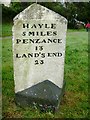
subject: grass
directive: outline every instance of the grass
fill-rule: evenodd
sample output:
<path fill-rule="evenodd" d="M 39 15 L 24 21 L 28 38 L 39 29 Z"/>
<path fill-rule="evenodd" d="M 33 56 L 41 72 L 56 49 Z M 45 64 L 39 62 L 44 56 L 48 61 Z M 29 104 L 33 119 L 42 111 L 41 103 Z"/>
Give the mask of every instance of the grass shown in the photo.
<path fill-rule="evenodd" d="M 5 23 L 7 24 L 3 23 L 2 26 L 2 37 L 11 36 L 12 34 L 12 23 L 11 22 L 9 23 Z M 0 36 L 1 38 L 1 33 Z M 1 24 L 0 26 L 1 28 Z M 1 29 L 0 28 L 0 30 L 1 30 Z"/>
<path fill-rule="evenodd" d="M 88 101 L 88 34 L 86 31 L 82 30 L 76 31 L 68 30 L 67 35 L 66 53 L 65 62 L 65 72 L 64 76 L 66 81 L 66 85 L 65 94 L 62 100 L 59 110 L 54 114 L 50 112 L 42 113 L 41 112 L 39 109 L 33 108 L 32 107 L 22 108 L 16 105 L 15 102 L 14 85 L 13 68 L 12 49 L 12 43 L 11 38 L 9 38 L 2 40 L 2 54 L 3 52 L 2 61 L 2 84 L 3 102 L 3 106 L 2 113 L 4 118 L 87 118 L 89 108 Z M 8 30 L 4 30 L 3 32 L 3 36 L 10 35 L 11 37 L 11 29 L 10 30 L 10 32 L 4 32 Z M 4 28 L 8 28 L 6 27 L 4 26 Z"/>

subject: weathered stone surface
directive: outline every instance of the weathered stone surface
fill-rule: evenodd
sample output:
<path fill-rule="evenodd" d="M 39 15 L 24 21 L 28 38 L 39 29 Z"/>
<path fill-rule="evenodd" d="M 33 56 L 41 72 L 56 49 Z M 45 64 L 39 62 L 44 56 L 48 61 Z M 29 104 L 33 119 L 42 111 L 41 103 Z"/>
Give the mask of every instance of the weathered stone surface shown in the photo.
<path fill-rule="evenodd" d="M 14 18 L 13 35 L 13 50 L 14 70 L 15 89 L 15 93 L 18 95 L 20 94 L 17 93 L 22 93 L 22 92 L 27 90 L 28 88 L 30 91 L 30 88 L 38 84 L 38 83 L 42 83 L 46 80 L 50 81 L 50 83 L 52 83 L 58 87 L 58 88 L 63 89 L 63 83 L 64 66 L 65 48 L 65 44 L 67 25 L 67 21 L 65 18 L 58 14 L 38 4 L 34 3 L 19 14 Z"/>
<path fill-rule="evenodd" d="M 59 106 L 59 104 L 63 95 L 65 87 L 65 83 L 62 89 L 57 86 L 51 82 L 47 80 L 46 80 L 42 82 L 37 84 L 38 85 L 35 85 L 31 87 L 20 92 L 16 93 L 16 100 L 18 104 L 19 105 L 24 107 L 26 106 L 30 106 L 32 105 L 36 107 L 37 106 L 38 108 L 38 105 L 41 109 L 42 110 L 46 111 L 46 110 L 50 109 L 48 110 L 53 110 L 53 111 L 57 109 L 57 106 Z"/>

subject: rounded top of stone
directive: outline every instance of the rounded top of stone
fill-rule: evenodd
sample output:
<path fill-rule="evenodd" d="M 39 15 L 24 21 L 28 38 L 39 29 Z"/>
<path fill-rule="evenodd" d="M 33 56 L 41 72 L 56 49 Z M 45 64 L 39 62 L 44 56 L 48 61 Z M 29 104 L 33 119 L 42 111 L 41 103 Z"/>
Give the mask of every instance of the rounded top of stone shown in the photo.
<path fill-rule="evenodd" d="M 17 15 L 13 20 L 16 21 L 18 20 L 27 21 L 31 19 L 35 19 L 48 20 L 60 20 L 58 21 L 67 23 L 67 19 L 62 16 L 59 14 L 47 8 L 36 3 L 34 3 L 28 7 Z"/>

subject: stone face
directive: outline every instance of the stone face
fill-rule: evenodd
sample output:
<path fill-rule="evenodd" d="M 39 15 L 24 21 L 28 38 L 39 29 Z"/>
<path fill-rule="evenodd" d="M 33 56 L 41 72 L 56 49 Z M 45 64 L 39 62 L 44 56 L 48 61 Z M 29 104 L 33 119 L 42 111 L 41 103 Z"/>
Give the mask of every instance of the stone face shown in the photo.
<path fill-rule="evenodd" d="M 60 88 L 60 91 L 62 91 L 64 83 L 63 81 L 64 67 L 65 48 L 65 44 L 67 25 L 67 20 L 63 17 L 56 13 L 38 4 L 34 3 L 19 14 L 14 18 L 13 35 L 13 50 L 14 70 L 15 89 L 16 97 L 16 101 L 19 101 L 18 103 L 20 103 L 20 99 L 18 100 L 19 96 L 24 97 L 25 99 L 26 104 L 28 104 L 26 98 L 32 99 L 31 93 L 32 89 L 36 90 L 35 87 L 36 85 L 36 89 L 39 85 L 39 84 L 43 86 L 44 83 L 49 83 L 45 86 L 47 91 L 49 90 L 45 95 L 48 96 L 50 91 L 50 86 L 48 84 L 56 86 L 57 90 L 55 89 L 56 93 Z M 38 94 L 37 92 L 37 97 L 33 96 L 35 101 L 35 99 L 40 99 L 39 101 L 49 100 L 49 98 L 40 97 L 40 95 L 44 93 L 40 91 L 40 94 Z M 58 97 L 60 97 L 60 93 L 58 93 Z M 54 90 L 53 87 L 51 91 Z M 29 92 L 27 95 L 27 91 Z M 55 91 L 54 94 L 56 94 Z M 53 97 L 53 95 L 50 96 Z M 59 102 L 58 100 L 57 103 Z M 35 91 L 34 92 L 35 95 Z"/>

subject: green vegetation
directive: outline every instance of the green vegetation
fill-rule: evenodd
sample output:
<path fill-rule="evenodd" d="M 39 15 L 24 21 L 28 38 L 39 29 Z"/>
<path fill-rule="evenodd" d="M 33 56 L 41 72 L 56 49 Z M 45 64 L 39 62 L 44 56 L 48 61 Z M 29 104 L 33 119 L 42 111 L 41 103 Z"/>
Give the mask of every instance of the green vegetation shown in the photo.
<path fill-rule="evenodd" d="M 81 28 L 83 27 L 83 23 L 82 25 L 78 24 L 77 23 L 75 20 L 76 19 L 79 21 L 81 21 L 85 23 L 88 23 L 86 22 L 90 21 L 90 2 L 66 2 L 63 4 L 60 2 L 40 2 L 38 3 L 60 14 L 61 15 L 62 15 L 67 18 L 68 22 L 68 27 L 73 29 L 76 28 Z M 5 7 L 7 6 L 2 5 L 2 18 L 3 22 L 12 21 L 13 18 L 19 13 L 33 3 L 34 2 L 11 2 L 10 7 Z"/>
<path fill-rule="evenodd" d="M 77 31 L 68 30 L 67 35 L 66 51 L 65 66 L 65 75 L 64 75 L 66 82 L 66 87 L 65 94 L 62 100 L 59 110 L 54 114 L 53 114 L 50 112 L 45 113 L 41 112 L 40 111 L 39 109 L 30 107 L 31 108 L 22 108 L 16 105 L 15 103 L 14 84 L 13 67 L 12 48 L 12 43 L 11 38 L 3 38 L 2 43 L 2 55 L 3 53 L 2 60 L 2 83 L 3 89 L 2 87 L 3 99 L 3 111 L 2 109 L 3 117 L 6 118 L 86 118 L 88 113 L 89 106 L 88 105 L 88 33 L 85 31 L 84 30 L 80 31 L 81 30 Z M 11 24 L 9 27 L 8 23 L 6 26 L 3 26 L 3 36 L 10 35 L 11 37 Z"/>
<path fill-rule="evenodd" d="M 2 24 L 2 35 L 3 37 L 7 36 L 11 36 L 12 34 L 12 23 L 6 23 Z"/>

